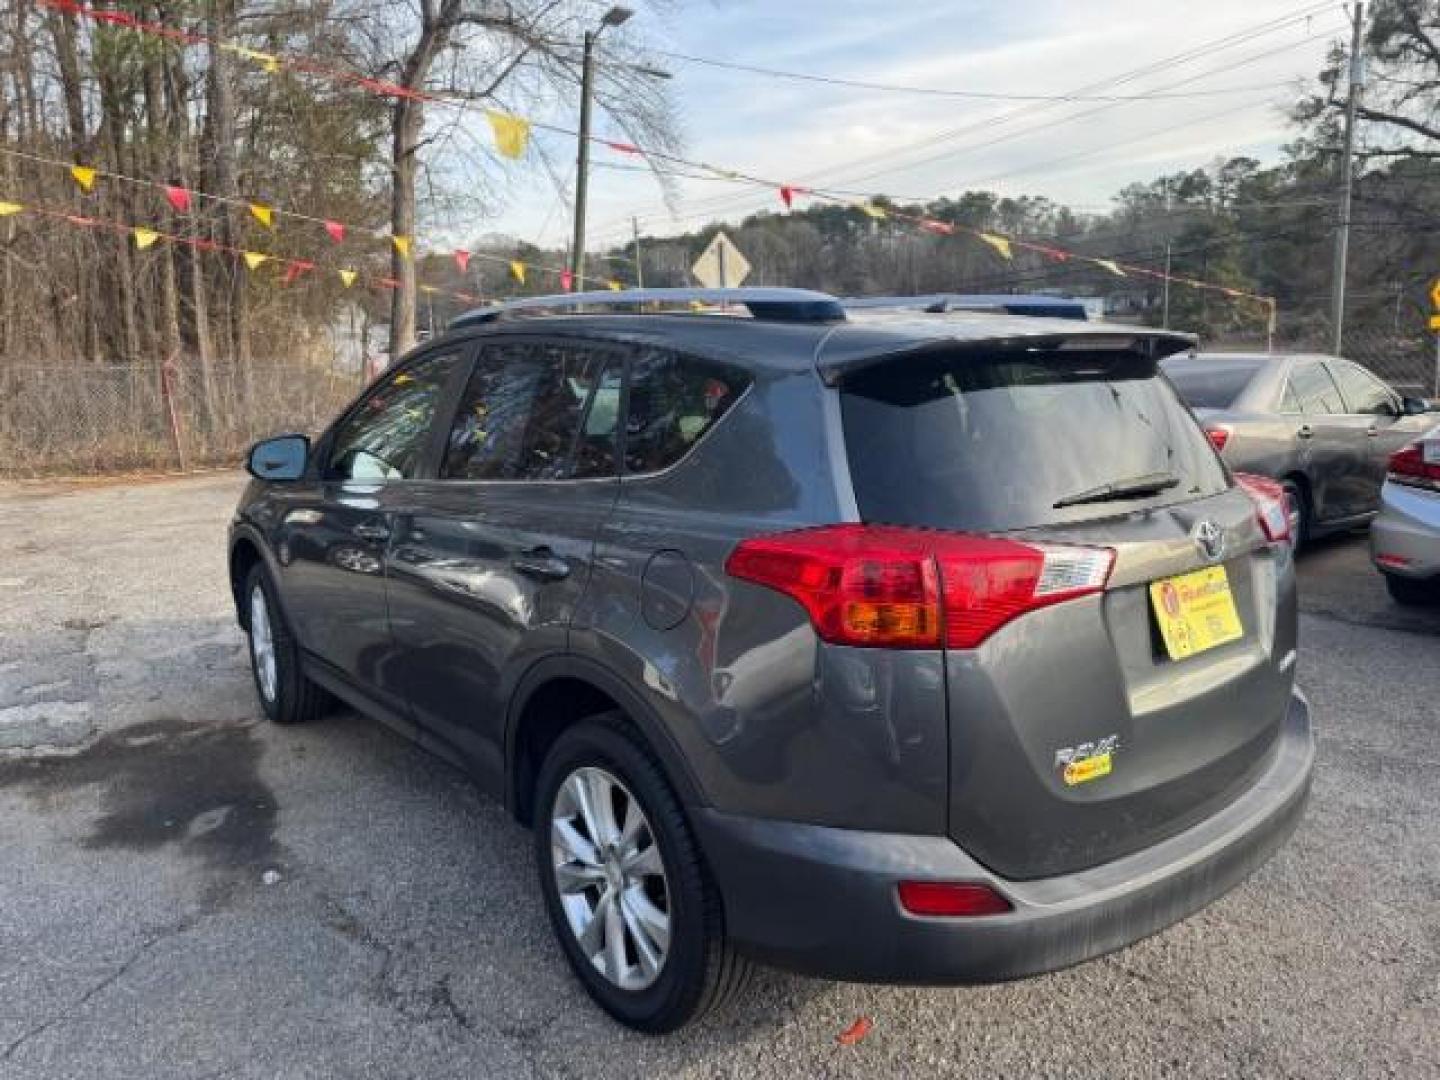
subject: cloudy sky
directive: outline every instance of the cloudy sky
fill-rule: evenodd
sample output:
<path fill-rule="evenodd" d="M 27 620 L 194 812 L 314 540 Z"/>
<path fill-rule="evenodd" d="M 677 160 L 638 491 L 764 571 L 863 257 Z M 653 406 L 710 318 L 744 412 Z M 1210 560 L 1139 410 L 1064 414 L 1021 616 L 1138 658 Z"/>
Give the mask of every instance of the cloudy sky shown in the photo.
<path fill-rule="evenodd" d="M 1113 193 L 1128 182 L 1242 153 L 1270 161 L 1290 137 L 1282 113 L 1346 27 L 1341 5 L 1257 0 L 888 0 L 689 0 L 659 14 L 644 6 L 624 30 L 671 54 L 869 82 L 939 90 L 1022 95 L 1145 95 L 1142 101 L 1015 101 L 882 91 L 783 79 L 660 55 L 678 104 L 687 158 L 778 180 L 914 199 L 975 189 L 1044 195 L 1085 209 L 1105 210 Z M 675 210 L 667 209 L 653 177 L 605 166 L 633 162 L 601 148 L 592 174 L 589 243 L 591 251 L 626 237 L 632 214 L 646 233 L 665 234 L 779 205 L 774 193 L 714 180 L 682 181 Z M 570 206 L 554 187 L 521 182 L 491 224 L 497 230 L 546 245 L 563 245 L 569 226 Z M 571 152 L 561 136 L 542 136 L 544 149 L 568 170 Z M 624 138 L 601 117 L 597 134 Z M 562 109 L 549 118 L 573 127 Z"/>

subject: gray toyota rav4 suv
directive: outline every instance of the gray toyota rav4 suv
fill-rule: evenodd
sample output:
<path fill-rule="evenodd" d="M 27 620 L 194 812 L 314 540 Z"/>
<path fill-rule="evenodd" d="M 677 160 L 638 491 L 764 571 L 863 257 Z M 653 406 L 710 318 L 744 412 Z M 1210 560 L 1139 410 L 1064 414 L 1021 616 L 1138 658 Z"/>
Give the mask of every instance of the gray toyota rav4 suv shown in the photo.
<path fill-rule="evenodd" d="M 230 579 L 264 711 L 281 724 L 316 717 L 331 696 L 393 725 L 464 768 L 532 829 L 540 888 L 564 954 L 590 995 L 618 1021 L 649 1032 L 672 1030 L 738 992 L 754 960 L 832 978 L 932 984 L 1008 979 L 1060 968 L 1130 943 L 1191 913 L 1238 883 L 1283 843 L 1303 812 L 1314 756 L 1307 705 L 1295 690 L 1296 588 L 1287 516 L 1276 484 L 1229 474 L 1156 365 L 1193 340 L 1170 332 L 985 313 L 846 312 L 825 294 L 772 289 L 585 294 L 523 301 L 466 315 L 376 381 L 316 442 L 290 435 L 257 444 L 229 540 Z"/>

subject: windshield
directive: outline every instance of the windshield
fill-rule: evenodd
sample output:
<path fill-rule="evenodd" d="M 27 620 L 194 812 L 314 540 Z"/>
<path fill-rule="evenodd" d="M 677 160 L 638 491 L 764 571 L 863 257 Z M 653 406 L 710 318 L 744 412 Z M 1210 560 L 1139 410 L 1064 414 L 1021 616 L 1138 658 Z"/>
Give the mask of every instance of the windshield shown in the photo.
<path fill-rule="evenodd" d="M 861 515 L 866 521 L 976 531 L 1006 531 L 1085 520 L 1187 501 L 1225 491 L 1229 483 L 1209 442 L 1150 360 L 1130 352 L 947 354 L 877 365 L 854 375 L 842 386 L 842 410 L 849 464 Z M 1098 492 L 1116 484 L 1122 497 L 1073 501 L 1077 493 Z M 1136 478 L 1164 478 L 1136 486 Z"/>
<path fill-rule="evenodd" d="M 1222 358 L 1201 356 L 1168 359 L 1162 366 L 1165 373 L 1174 384 L 1184 401 L 1193 408 L 1227 409 L 1232 407 L 1262 365 L 1260 360 L 1249 358 Z"/>

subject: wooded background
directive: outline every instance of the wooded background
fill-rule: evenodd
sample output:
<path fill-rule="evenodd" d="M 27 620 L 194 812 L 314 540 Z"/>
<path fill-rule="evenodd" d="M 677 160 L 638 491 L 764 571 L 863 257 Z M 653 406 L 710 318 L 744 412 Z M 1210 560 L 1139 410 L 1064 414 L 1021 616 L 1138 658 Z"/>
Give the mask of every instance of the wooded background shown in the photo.
<path fill-rule="evenodd" d="M 190 47 L 86 19 L 38 0 L 12 0 L 0 14 L 0 200 L 61 210 L 81 220 L 131 222 L 229 248 L 275 250 L 316 267 L 288 283 L 276 264 L 263 274 L 202 247 L 164 243 L 139 251 L 126 234 L 26 213 L 0 218 L 0 474 L 63 468 L 121 467 L 231 458 L 247 440 L 279 427 L 318 425 L 359 385 L 358 353 L 400 352 L 460 310 L 455 300 L 416 291 L 416 279 L 487 298 L 555 290 L 554 280 L 515 281 L 504 259 L 564 265 L 566 255 L 464 223 L 496 217 L 513 185 L 542 183 L 568 194 L 571 163 L 535 146 L 520 164 L 503 161 L 453 114 L 414 98 L 378 96 L 335 81 L 267 70 L 215 45 Z M 1277 298 L 1280 346 L 1325 347 L 1347 43 L 1339 42 L 1290 112 L 1295 135 L 1278 164 L 1237 157 L 1125 187 L 1108 214 L 1081 213 L 1045 199 L 972 191 L 909 210 L 929 217 L 1159 269 L 1168 255 L 1174 272 Z M 312 57 L 334 68 L 536 116 L 578 97 L 580 27 L 595 14 L 580 0 L 418 0 L 411 6 L 375 0 L 203 0 L 195 3 L 125 2 L 110 8 L 266 53 Z M 1425 384 L 1433 364 L 1427 288 L 1440 271 L 1440 0 L 1379 0 L 1367 25 L 1368 81 L 1360 114 L 1346 350 L 1396 382 Z M 1053 290 L 1104 297 L 1114 314 L 1155 324 L 1164 316 L 1161 285 L 1019 251 L 1008 263 L 968 236 L 934 236 L 845 207 L 819 204 L 785 213 L 778 209 L 724 226 L 755 267 L 750 283 L 798 285 L 841 294 Z M 646 54 L 631 38 L 614 38 L 631 64 L 607 65 L 597 84 L 597 104 L 609 123 L 640 145 L 674 153 L 684 144 L 667 83 L 643 77 Z M 1169 293 L 1169 324 L 1226 344 L 1263 342 L 1266 316 L 1259 304 L 1176 286 Z M 639 238 L 638 268 L 649 286 L 689 284 L 688 267 L 718 226 L 681 236 Z M 182 214 L 147 187 L 101 178 L 87 194 L 55 162 L 72 162 L 233 199 L 228 204 L 202 199 Z M 386 237 L 443 234 L 500 259 L 459 268 L 448 256 L 401 257 Z M 635 283 L 635 243 L 592 255 L 592 274 Z M 259 200 L 317 219 L 269 231 L 246 211 L 245 200 Z M 341 261 L 398 283 L 382 292 L 346 288 L 333 271 Z M 322 218 L 356 224 L 342 251 L 319 228 Z M 636 178 L 667 199 L 665 175 Z M 177 448 L 169 422 L 172 406 L 183 440 Z"/>

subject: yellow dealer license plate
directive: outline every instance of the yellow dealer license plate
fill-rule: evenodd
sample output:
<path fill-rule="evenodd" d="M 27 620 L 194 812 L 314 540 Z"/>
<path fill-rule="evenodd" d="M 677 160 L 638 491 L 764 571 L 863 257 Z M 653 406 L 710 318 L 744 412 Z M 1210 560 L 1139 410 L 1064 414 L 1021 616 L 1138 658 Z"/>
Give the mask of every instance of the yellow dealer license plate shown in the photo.
<path fill-rule="evenodd" d="M 1168 654 L 1172 660 L 1179 660 L 1243 637 L 1243 630 L 1224 566 L 1217 566 L 1150 583 L 1150 596 Z"/>

